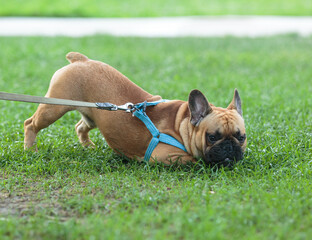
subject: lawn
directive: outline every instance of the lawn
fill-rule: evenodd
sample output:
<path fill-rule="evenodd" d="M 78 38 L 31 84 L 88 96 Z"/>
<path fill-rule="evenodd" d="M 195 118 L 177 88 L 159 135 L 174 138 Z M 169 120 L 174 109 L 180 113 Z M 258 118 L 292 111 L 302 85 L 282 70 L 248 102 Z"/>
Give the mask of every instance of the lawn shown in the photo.
<path fill-rule="evenodd" d="M 302 16 L 307 15 L 312 16 L 312 2 L 308 0 L 259 0 L 255 1 L 245 0 L 212 0 L 208 1 L 204 0 L 159 0 L 153 1 L 139 0 L 131 1 L 121 0 L 117 1 L 111 0 L 104 1 L 96 0 L 55 0 L 52 2 L 48 0 L 29 0 L 25 1 L 19 0 L 13 0 L 7 1 L 1 0 L 0 16 L 55 16 L 59 17 L 63 16 L 68 17 L 146 17 L 192 15 L 297 15 Z"/>
<path fill-rule="evenodd" d="M 50 78 L 55 71 L 66 64 L 65 54 L 70 51 L 79 51 L 94 59 L 106 62 L 118 69 L 136 83 L 153 94 L 160 94 L 165 98 L 186 100 L 191 89 L 197 88 L 203 91 L 212 104 L 225 107 L 231 100 L 234 88 L 238 88 L 243 102 L 243 110 L 247 128 L 248 144 L 245 159 L 231 169 L 207 167 L 201 162 L 184 166 L 165 167 L 161 165 L 146 165 L 120 158 L 108 148 L 98 130 L 92 130 L 91 135 L 97 149 L 85 149 L 79 145 L 73 126 L 79 119 L 79 113 L 71 112 L 40 133 L 37 140 L 39 153 L 23 152 L 23 121 L 32 115 L 36 108 L 36 104 L 0 101 L 1 112 L 0 119 L 0 236 L 4 239 L 306 239 L 312 235 L 312 148 L 311 144 L 312 132 L 312 65 L 311 60 L 312 38 L 303 38 L 293 35 L 267 38 L 186 38 L 164 39 L 124 38 L 101 36 L 78 38 L 50 38 L 36 37 L 22 38 L 0 37 L 0 91 L 29 94 L 43 96 L 48 88 Z"/>

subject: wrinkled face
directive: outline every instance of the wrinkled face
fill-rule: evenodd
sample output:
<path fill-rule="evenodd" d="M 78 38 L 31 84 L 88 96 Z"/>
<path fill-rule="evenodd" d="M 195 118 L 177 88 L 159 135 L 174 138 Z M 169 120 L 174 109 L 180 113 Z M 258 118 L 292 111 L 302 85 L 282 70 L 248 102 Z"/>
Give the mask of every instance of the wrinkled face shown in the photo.
<path fill-rule="evenodd" d="M 233 99 L 227 108 L 216 107 L 211 104 L 209 104 L 205 96 L 198 90 L 194 90 L 190 93 L 189 98 L 190 122 L 194 127 L 194 131 L 192 139 L 193 143 L 193 147 L 192 152 L 204 159 L 206 163 L 213 165 L 230 166 L 243 158 L 243 154 L 246 147 L 246 135 L 244 123 L 242 116 L 242 110 L 240 97 L 238 92 L 235 88 Z"/>
<path fill-rule="evenodd" d="M 246 147 L 246 136 L 243 118 L 238 114 L 236 110 L 231 110 L 219 108 L 213 108 L 213 111 L 203 119 L 201 123 L 198 127 L 201 129 L 200 134 L 201 145 L 203 157 L 206 163 L 214 165 L 230 166 L 243 158 L 244 151 Z"/>

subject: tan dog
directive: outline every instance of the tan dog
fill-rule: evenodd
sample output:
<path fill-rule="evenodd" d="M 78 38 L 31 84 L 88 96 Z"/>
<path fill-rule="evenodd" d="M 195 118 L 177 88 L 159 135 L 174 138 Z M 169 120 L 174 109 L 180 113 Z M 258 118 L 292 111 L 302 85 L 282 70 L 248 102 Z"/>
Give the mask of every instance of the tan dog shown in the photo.
<path fill-rule="evenodd" d="M 190 93 L 188 102 L 177 100 L 161 103 L 155 106 L 147 108 L 146 112 L 159 131 L 173 137 L 185 146 L 187 152 L 175 147 L 160 142 L 152 153 L 150 162 L 157 161 L 168 164 L 178 161 L 183 164 L 190 161 L 195 162 L 197 158 L 202 158 L 208 163 L 215 163 L 225 165 L 231 164 L 243 158 L 243 153 L 246 146 L 246 137 L 244 123 L 242 116 L 241 103 L 239 95 L 236 89 L 232 101 L 226 109 L 217 107 L 209 104 L 204 95 L 198 90 L 194 90 Z M 87 133 L 92 129 L 98 127 L 112 149 L 130 158 L 142 159 L 151 139 L 151 134 L 140 120 L 128 113 L 118 111 L 114 112 L 90 108 L 40 104 L 33 116 L 25 121 L 24 125 L 25 135 L 25 148 L 32 148 L 35 144 L 36 135 L 42 129 L 47 127 L 60 118 L 68 111 L 75 110 L 81 112 L 82 118 L 76 125 L 76 129 L 80 142 L 85 146 L 93 145 Z M 135 103 L 155 101 L 162 97 L 152 95 L 140 88 L 115 69 L 102 62 L 91 60 L 79 53 L 71 52 L 65 57 L 72 63 L 57 71 L 52 78 L 46 97 L 67 99 L 91 102 L 108 102 L 119 105 L 129 102 Z"/>

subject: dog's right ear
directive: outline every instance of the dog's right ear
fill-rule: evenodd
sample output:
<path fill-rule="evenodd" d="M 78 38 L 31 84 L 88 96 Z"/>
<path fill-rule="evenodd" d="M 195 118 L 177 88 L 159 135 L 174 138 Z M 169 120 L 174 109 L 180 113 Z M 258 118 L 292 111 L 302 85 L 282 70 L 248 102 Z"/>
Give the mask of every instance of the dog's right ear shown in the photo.
<path fill-rule="evenodd" d="M 212 111 L 212 109 L 209 104 L 205 96 L 198 90 L 192 90 L 189 96 L 188 104 L 191 115 L 191 117 L 190 121 L 192 125 L 197 126 L 199 125 L 202 119 Z"/>

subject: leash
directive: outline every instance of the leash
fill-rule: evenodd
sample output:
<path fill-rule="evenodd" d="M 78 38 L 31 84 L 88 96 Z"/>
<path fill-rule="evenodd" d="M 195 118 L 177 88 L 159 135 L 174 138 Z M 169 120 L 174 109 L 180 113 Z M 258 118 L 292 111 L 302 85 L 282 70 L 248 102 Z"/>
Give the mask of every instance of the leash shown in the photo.
<path fill-rule="evenodd" d="M 166 102 L 170 101 L 162 99 L 162 100 L 151 102 L 146 102 L 134 104 L 132 103 L 127 103 L 123 105 L 117 105 L 110 103 L 106 102 L 102 103 L 95 103 L 55 98 L 51 98 L 35 96 L 2 92 L 0 92 L 0 100 L 18 101 L 25 102 L 46 104 L 59 105 L 73 106 L 78 107 L 88 107 L 95 108 L 103 110 L 114 111 L 121 110 L 132 114 L 143 122 L 151 134 L 152 138 L 146 151 L 144 157 L 144 161 L 148 162 L 150 158 L 152 153 L 156 147 L 160 142 L 176 147 L 186 152 L 187 152 L 186 147 L 173 137 L 167 134 L 161 133 L 159 131 L 148 116 L 147 117 L 146 110 L 147 107 L 154 106 L 160 103 Z"/>
<path fill-rule="evenodd" d="M 134 105 L 130 103 L 127 103 L 123 105 L 117 106 L 117 105 L 106 102 L 102 103 L 95 103 L 80 101 L 76 101 L 72 100 L 55 98 L 51 98 L 35 96 L 19 94 L 12 93 L 0 92 L 0 100 L 18 101 L 22 102 L 39 103 L 43 104 L 62 105 L 80 107 L 87 107 L 96 108 L 104 110 L 114 111 L 121 110 L 128 112 L 130 112 L 130 108 Z"/>

